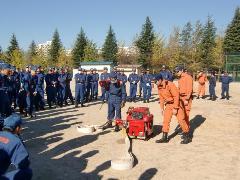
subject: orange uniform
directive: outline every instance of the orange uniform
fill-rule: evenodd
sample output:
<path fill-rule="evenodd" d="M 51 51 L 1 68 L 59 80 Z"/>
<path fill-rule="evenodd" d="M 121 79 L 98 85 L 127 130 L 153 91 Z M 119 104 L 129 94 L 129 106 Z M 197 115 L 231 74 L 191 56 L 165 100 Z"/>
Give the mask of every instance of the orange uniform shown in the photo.
<path fill-rule="evenodd" d="M 192 102 L 193 84 L 193 78 L 188 74 L 183 72 L 181 75 L 181 76 L 178 81 L 178 84 L 180 96 L 180 105 L 182 105 L 185 113 L 185 120 L 189 127 L 189 118 Z M 187 104 L 183 103 L 186 102 L 187 102 Z"/>
<path fill-rule="evenodd" d="M 163 111 L 164 111 L 163 118 L 163 127 L 162 131 L 166 133 L 170 132 L 169 131 L 171 119 L 173 114 L 173 110 L 176 109 L 177 111 L 177 115 L 178 122 L 182 129 L 185 133 L 189 132 L 189 125 L 186 123 L 185 118 L 185 114 L 183 104 L 181 105 L 180 101 L 179 100 L 179 91 L 173 82 L 163 80 L 162 85 L 158 87 L 159 96 L 160 100 L 160 106 Z"/>
<path fill-rule="evenodd" d="M 199 82 L 198 87 L 198 96 L 202 97 L 205 96 L 205 82 L 207 81 L 207 77 L 205 73 L 199 73 L 198 78 L 198 84 Z"/>

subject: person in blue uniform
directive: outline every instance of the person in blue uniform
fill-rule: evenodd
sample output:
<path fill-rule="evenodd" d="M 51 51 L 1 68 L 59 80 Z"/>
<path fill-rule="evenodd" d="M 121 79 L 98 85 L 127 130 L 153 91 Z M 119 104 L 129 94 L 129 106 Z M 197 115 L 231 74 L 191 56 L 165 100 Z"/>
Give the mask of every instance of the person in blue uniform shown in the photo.
<path fill-rule="evenodd" d="M 35 66 L 31 66 L 31 73 L 30 88 L 30 102 L 31 106 L 30 107 L 29 114 L 32 114 L 33 110 L 33 106 L 37 112 L 39 109 L 39 100 L 40 100 L 39 96 L 40 96 L 37 92 L 38 77 L 36 71 L 37 71 L 37 67 Z"/>
<path fill-rule="evenodd" d="M 143 78 L 142 82 L 143 80 L 143 102 L 146 103 L 146 102 L 149 103 L 149 99 L 151 98 L 152 84 L 151 86 L 152 76 L 149 72 L 149 69 L 146 70 L 148 71 L 144 74 L 142 80 Z"/>
<path fill-rule="evenodd" d="M 233 81 L 232 76 L 231 78 L 225 70 L 223 74 L 220 78 L 220 82 L 222 83 L 222 90 L 221 97 L 222 95 L 221 99 L 225 99 L 225 97 L 228 101 L 229 99 L 229 84 Z"/>
<path fill-rule="evenodd" d="M 66 89 L 67 73 L 66 75 L 65 70 L 66 69 L 62 68 L 59 70 L 61 71 L 58 77 L 59 84 L 58 91 L 58 104 L 61 108 L 63 105 L 64 102 L 66 106 L 67 104 L 68 106 L 68 104 L 66 100 Z"/>
<path fill-rule="evenodd" d="M 53 103 L 55 106 L 57 102 L 57 100 L 56 102 L 57 90 L 57 80 L 58 82 L 57 78 L 54 73 L 54 71 L 50 66 L 48 73 L 45 77 L 46 86 L 47 102 L 49 106 L 49 108 L 52 108 Z"/>
<path fill-rule="evenodd" d="M 97 70 L 95 67 L 93 70 L 92 80 L 91 89 L 92 87 L 92 92 L 93 94 L 92 99 L 97 100 L 98 94 L 98 89 L 99 75 L 97 72 Z"/>
<path fill-rule="evenodd" d="M 59 69 L 55 67 L 53 67 L 53 72 L 55 73 L 53 73 L 56 79 L 57 79 L 56 84 L 56 107 L 59 106 L 60 101 L 59 100 L 59 99 L 61 95 L 58 93 L 60 93 L 59 88 L 60 86 L 59 79 L 58 79 L 60 74 L 59 71 Z"/>
<path fill-rule="evenodd" d="M 38 105 L 40 109 L 40 110 L 44 110 L 45 105 L 44 96 L 44 83 L 45 75 L 42 70 L 41 66 L 38 66 L 37 69 L 37 75 L 36 73 L 37 78 L 36 91 L 37 95 L 36 95 L 38 99 Z"/>
<path fill-rule="evenodd" d="M 18 105 L 18 98 L 20 87 L 20 73 L 16 71 L 16 67 L 14 65 L 13 67 L 13 73 L 12 75 L 14 80 L 13 91 L 13 96 L 14 110 Z"/>
<path fill-rule="evenodd" d="M 210 95 L 209 100 L 215 101 L 216 99 L 215 89 L 216 85 L 216 80 L 215 71 L 212 71 L 209 78 L 209 97 Z"/>
<path fill-rule="evenodd" d="M 25 100 L 26 104 L 25 109 L 25 116 L 28 116 L 33 117 L 32 114 L 33 106 L 32 102 L 34 101 L 31 100 L 33 93 L 32 95 L 33 88 L 31 86 L 31 79 L 32 81 L 31 72 L 31 68 L 30 66 L 26 66 L 25 72 L 23 74 L 21 80 L 21 91 L 23 91 L 25 92 L 21 95 L 25 96 Z"/>
<path fill-rule="evenodd" d="M 104 67 L 103 72 L 100 76 L 100 80 L 99 84 L 100 83 L 102 95 L 101 96 L 101 101 L 106 102 L 104 101 L 108 101 L 108 95 L 109 93 L 108 94 L 109 89 L 107 88 L 106 88 L 105 84 L 107 83 L 105 82 L 110 80 L 110 76 L 109 76 L 110 74 L 108 72 L 108 68 L 106 67 Z"/>
<path fill-rule="evenodd" d="M 5 119 L 4 118 L 3 131 L 0 131 L 0 179 L 3 180 L 31 180 L 32 176 L 32 171 L 30 167 L 29 155 L 24 145 L 18 136 L 20 135 L 21 131 L 21 127 L 22 121 L 19 115 L 14 114 Z M 15 166 L 16 170 L 8 171 L 8 170 L 11 164 Z"/>
<path fill-rule="evenodd" d="M 77 109 L 79 102 L 81 105 L 81 107 L 84 107 L 84 103 L 85 89 L 86 75 L 84 73 L 82 68 L 80 66 L 78 70 L 79 72 L 77 74 L 76 73 L 74 78 L 75 80 L 75 106 Z"/>
<path fill-rule="evenodd" d="M 134 67 L 132 70 L 132 73 L 129 75 L 128 80 L 130 83 L 130 94 L 129 101 L 132 102 L 132 101 L 135 102 L 136 98 L 137 89 L 137 85 L 139 81 L 139 77 L 136 73 L 136 69 Z"/>
<path fill-rule="evenodd" d="M 109 94 L 108 105 L 108 113 L 107 117 L 108 121 L 104 124 L 102 128 L 104 129 L 112 127 L 112 121 L 117 119 L 121 119 L 121 108 L 124 107 L 126 100 L 126 92 L 122 82 L 121 83 L 118 79 L 117 81 L 117 74 L 115 73 L 111 73 L 110 76 Z"/>
<path fill-rule="evenodd" d="M 2 116 L 6 117 L 10 115 L 11 115 L 12 112 L 10 99 L 9 98 L 8 92 L 10 84 L 9 76 L 10 74 L 10 65 L 8 64 L 2 63 L 4 64 L 1 64 L 0 82 L 0 97 L 1 101 L 0 106 L 0 112 Z"/>
<path fill-rule="evenodd" d="M 143 96 L 142 95 L 143 83 L 143 75 L 145 74 L 143 69 L 142 71 L 141 69 L 141 73 L 139 77 L 139 97 Z"/>
<path fill-rule="evenodd" d="M 124 70 L 123 68 L 121 71 L 120 69 L 119 75 L 118 73 L 117 78 L 121 83 L 124 87 L 125 91 L 125 95 L 126 93 L 127 95 L 126 90 L 127 76 L 125 75 Z"/>
<path fill-rule="evenodd" d="M 69 70 L 70 72 L 69 67 L 66 67 L 65 70 L 66 76 L 67 74 L 66 85 L 66 100 L 69 98 L 72 104 L 73 105 L 74 105 L 74 101 L 71 90 L 70 84 L 72 80 L 72 77 L 73 79 L 71 72 L 70 74 Z"/>
<path fill-rule="evenodd" d="M 94 81 L 93 68 L 91 68 L 89 74 L 87 76 L 88 85 L 87 86 L 87 90 L 88 98 L 89 102 L 91 102 L 94 96 L 93 85 L 94 87 Z"/>
<path fill-rule="evenodd" d="M 161 77 L 166 80 L 169 81 L 173 81 L 173 75 L 166 67 L 166 65 L 162 65 L 162 68 L 159 74 L 157 75 L 156 76 L 156 80 L 159 80 L 159 77 Z"/>

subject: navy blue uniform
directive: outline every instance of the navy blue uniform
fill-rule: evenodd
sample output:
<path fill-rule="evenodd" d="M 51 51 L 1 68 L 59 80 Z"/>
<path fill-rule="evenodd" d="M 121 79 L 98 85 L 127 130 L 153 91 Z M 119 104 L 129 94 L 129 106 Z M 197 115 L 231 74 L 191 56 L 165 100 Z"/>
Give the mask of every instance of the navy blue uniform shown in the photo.
<path fill-rule="evenodd" d="M 0 113 L 4 116 L 8 116 L 12 113 L 11 108 L 11 103 L 8 95 L 8 91 L 10 83 L 9 79 L 7 75 L 0 74 L 0 97 L 1 101 L 0 106 Z"/>
<path fill-rule="evenodd" d="M 67 75 L 66 82 L 66 98 L 65 99 L 67 100 L 69 98 L 73 105 L 74 102 L 71 90 L 70 84 L 72 80 L 72 74 L 68 73 L 65 74 Z"/>
<path fill-rule="evenodd" d="M 159 77 L 162 77 L 164 80 L 173 81 L 173 77 L 172 73 L 168 70 L 161 70 L 159 74 L 155 76 L 157 77 L 155 77 L 157 81 L 158 79 L 159 81 Z"/>
<path fill-rule="evenodd" d="M 63 104 L 64 101 L 66 105 L 66 86 L 67 82 L 66 84 L 67 78 L 67 74 L 63 73 L 61 73 L 60 75 L 59 73 L 58 79 L 59 83 L 58 92 L 58 102 L 59 106 L 62 106 Z"/>
<path fill-rule="evenodd" d="M 124 74 L 118 74 L 117 78 L 120 82 L 121 80 L 122 86 L 123 84 L 125 91 L 125 95 L 126 93 L 127 95 L 126 90 L 127 76 Z"/>
<path fill-rule="evenodd" d="M 44 99 L 44 81 L 45 75 L 43 73 L 39 73 L 35 76 L 37 76 L 36 89 L 37 95 L 36 93 L 37 99 L 37 103 L 40 108 L 40 109 L 44 109 L 45 104 Z"/>
<path fill-rule="evenodd" d="M 102 93 L 101 100 L 103 101 L 107 100 L 105 101 L 108 101 L 109 91 L 109 90 L 102 86 L 101 89 Z M 110 74 L 108 73 L 102 73 L 100 76 L 100 81 L 105 81 L 109 80 L 110 76 Z"/>
<path fill-rule="evenodd" d="M 9 132 L 5 131 L 1 132 L 0 133 L 0 179 L 29 180 L 30 180 L 32 176 L 32 172 L 30 168 L 29 167 L 30 162 L 29 161 L 29 156 L 27 151 L 19 138 L 15 135 Z M 8 172 L 7 171 L 10 165 L 11 164 L 15 165 L 16 170 L 15 170 Z"/>
<path fill-rule="evenodd" d="M 211 75 L 209 81 L 209 92 L 210 98 L 215 98 L 216 96 L 215 92 L 216 82 L 216 77 L 213 75 Z"/>
<path fill-rule="evenodd" d="M 118 81 L 117 83 L 110 83 L 109 90 L 108 108 L 108 117 L 107 117 L 109 121 L 112 121 L 114 119 L 121 119 L 121 103 L 126 101 L 126 91 L 123 85 Z"/>
<path fill-rule="evenodd" d="M 52 107 L 52 103 L 56 104 L 57 88 L 57 82 L 58 84 L 57 80 L 58 81 L 56 76 L 57 75 L 53 74 L 50 73 L 45 76 L 46 87 L 47 101 L 50 108 Z"/>
<path fill-rule="evenodd" d="M 226 98 L 225 97 L 229 98 L 229 84 L 233 81 L 232 77 L 231 77 L 227 75 L 222 75 L 220 78 L 220 82 L 222 82 L 222 93 L 221 94 L 222 98 Z M 226 93 L 226 97 L 225 95 Z"/>
<path fill-rule="evenodd" d="M 152 75 L 150 74 L 144 74 L 142 78 L 143 84 L 143 99 L 149 101 L 149 100 L 151 96 L 152 86 L 151 87 Z"/>
<path fill-rule="evenodd" d="M 76 85 L 75 88 L 75 103 L 76 107 L 80 102 L 82 104 L 84 100 L 85 94 L 85 90 L 86 86 L 85 88 L 86 80 L 86 75 L 83 73 L 79 73 L 75 74 L 75 77 L 74 77 Z"/>
<path fill-rule="evenodd" d="M 145 74 L 141 74 L 139 77 L 139 96 L 140 98 L 142 94 L 143 84 L 143 75 Z"/>
<path fill-rule="evenodd" d="M 139 83 L 139 76 L 136 74 L 133 73 L 129 75 L 128 80 L 130 83 L 130 101 L 134 100 L 133 101 L 136 99 L 137 85 L 138 81 Z"/>
<path fill-rule="evenodd" d="M 93 100 L 93 98 L 97 99 L 98 93 L 98 88 L 99 74 L 98 73 L 94 74 L 93 72 L 92 76 L 91 89 L 91 95 Z"/>

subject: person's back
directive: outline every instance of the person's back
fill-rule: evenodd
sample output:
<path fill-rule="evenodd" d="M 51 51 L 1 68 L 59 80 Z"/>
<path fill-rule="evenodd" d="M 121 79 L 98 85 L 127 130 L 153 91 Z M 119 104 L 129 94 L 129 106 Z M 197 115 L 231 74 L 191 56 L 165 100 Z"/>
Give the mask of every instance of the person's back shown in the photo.
<path fill-rule="evenodd" d="M 29 159 L 29 155 L 25 147 L 21 141 L 20 138 L 18 138 L 17 134 L 19 134 L 21 129 L 20 126 L 22 122 L 21 123 L 21 119 L 17 114 L 16 116 L 15 114 L 10 116 L 4 120 L 4 124 L 3 131 L 0 132 L 0 179 L 7 179 L 26 180 L 31 179 L 32 175 L 32 171 L 29 167 L 30 162 Z M 8 172 L 7 171 L 10 165 L 11 164 L 15 165 L 16 170 L 15 170 Z"/>

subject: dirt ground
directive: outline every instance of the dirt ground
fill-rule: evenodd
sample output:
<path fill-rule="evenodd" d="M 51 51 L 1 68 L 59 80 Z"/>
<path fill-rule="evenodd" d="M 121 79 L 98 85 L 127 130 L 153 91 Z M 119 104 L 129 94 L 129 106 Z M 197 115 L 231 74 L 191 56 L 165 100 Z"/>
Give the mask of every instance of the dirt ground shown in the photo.
<path fill-rule="evenodd" d="M 172 138 L 168 144 L 155 144 L 155 140 L 160 138 L 162 134 L 160 134 L 162 119 L 160 113 L 156 90 L 152 91 L 154 95 L 149 104 L 143 104 L 142 102 L 132 103 L 127 103 L 122 112 L 124 118 L 126 110 L 130 106 L 148 106 L 154 115 L 154 125 L 155 136 L 147 141 L 140 140 L 136 139 L 132 141 L 132 150 L 135 157 L 135 165 L 133 169 L 125 171 L 118 171 L 111 169 L 110 164 L 111 159 L 118 156 L 124 145 L 119 143 L 123 137 L 122 133 L 118 133 L 108 130 L 99 133 L 87 134 L 81 134 L 76 129 L 78 125 L 87 124 L 102 124 L 106 121 L 107 109 L 106 103 L 100 111 L 101 102 L 99 101 L 88 104 L 88 107 L 75 109 L 74 106 L 71 106 L 38 112 L 36 118 L 25 120 L 23 136 L 26 146 L 29 151 L 31 160 L 31 167 L 34 173 L 33 180 L 67 180 L 102 179 L 120 179 L 133 180 L 137 179 L 176 180 L 201 180 L 205 179 L 214 180 L 235 180 L 240 179 L 240 83 L 232 83 L 230 93 L 231 97 L 230 101 L 217 99 L 215 102 L 204 99 L 194 99 L 191 114 L 191 129 L 193 133 L 193 142 L 185 146 L 180 144 L 181 136 L 172 134 L 177 126 L 177 122 L 174 117 L 172 121 L 170 134 Z M 220 84 L 217 84 L 217 95 L 220 96 Z"/>

